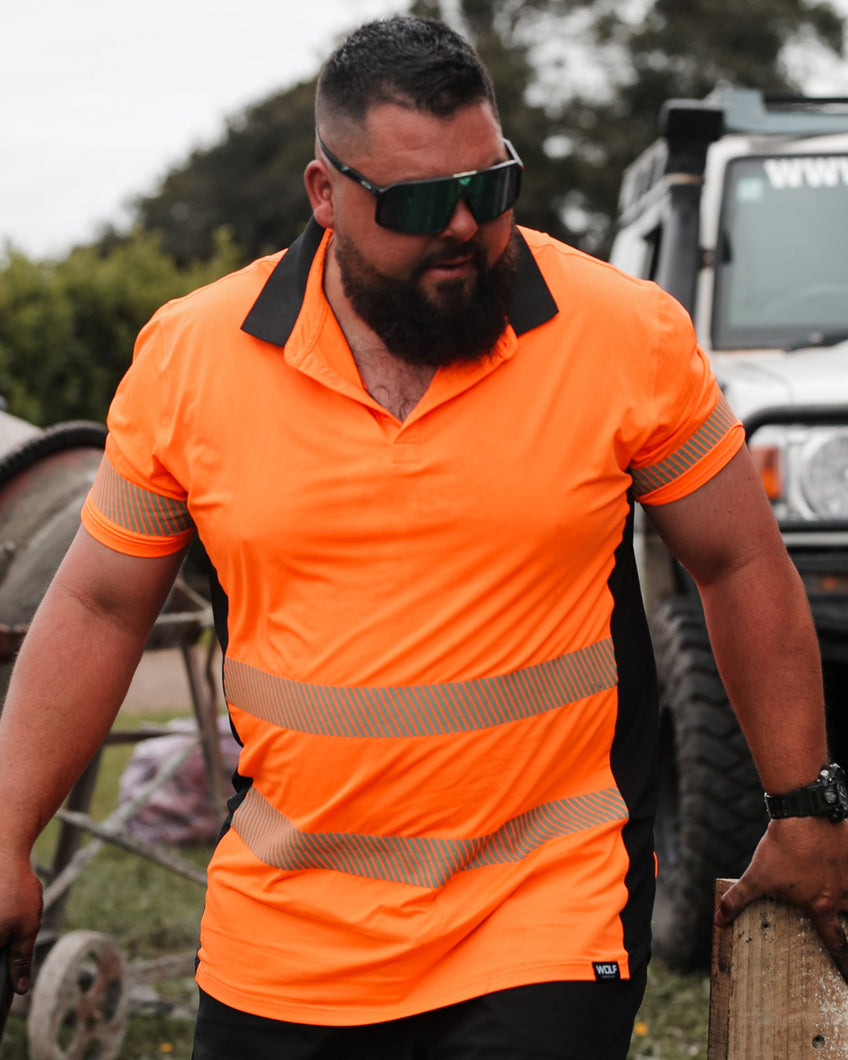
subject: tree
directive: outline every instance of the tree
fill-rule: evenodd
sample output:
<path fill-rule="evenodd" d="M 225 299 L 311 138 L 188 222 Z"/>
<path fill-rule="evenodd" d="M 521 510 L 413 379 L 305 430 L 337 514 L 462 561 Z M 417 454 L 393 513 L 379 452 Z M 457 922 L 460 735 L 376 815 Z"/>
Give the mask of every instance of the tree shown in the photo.
<path fill-rule="evenodd" d="M 473 40 L 496 81 L 504 133 L 512 139 L 525 164 L 524 185 L 516 213 L 519 220 L 600 254 L 608 248 L 622 170 L 655 137 L 658 109 L 668 97 L 703 97 L 720 81 L 778 91 L 799 90 L 785 61 L 787 47 L 797 40 L 841 54 L 844 21 L 826 0 L 753 0 L 743 5 L 726 0 L 464 0 L 447 5 L 440 0 L 415 0 L 413 13 L 450 19 Z M 246 259 L 286 246 L 300 231 L 309 212 L 301 174 L 312 153 L 314 79 L 280 91 L 231 121 L 220 144 L 194 154 L 168 175 L 157 193 L 137 202 L 137 219 L 144 228 L 162 233 L 163 247 L 181 263 L 211 253 L 213 232 L 226 224 Z M 601 70 L 605 75 L 602 89 L 584 89 L 579 82 Z M 582 64 L 562 60 L 582 43 Z"/>
<path fill-rule="evenodd" d="M 231 120 L 221 141 L 208 149 L 194 151 L 184 164 L 170 171 L 156 194 L 138 199 L 135 209 L 138 222 L 145 230 L 158 232 L 163 250 L 183 266 L 193 260 L 207 258 L 214 248 L 214 233 L 225 227 L 245 262 L 285 247 L 299 234 L 309 217 L 309 205 L 302 179 L 303 169 L 313 153 L 314 135 L 313 103 L 316 79 L 299 83 L 275 94 Z"/>
<path fill-rule="evenodd" d="M 92 247 L 77 249 L 61 261 L 36 262 L 11 249 L 0 267 L 0 391 L 11 413 L 42 427 L 77 417 L 103 421 L 114 390 L 130 363 L 136 334 L 158 306 L 220 276 L 235 267 L 239 255 L 224 232 L 217 235 L 210 259 L 180 270 L 162 250 L 157 236 L 136 231 L 105 254 Z"/>
<path fill-rule="evenodd" d="M 193 152 L 184 164 L 171 171 L 155 194 L 139 199 L 134 207 L 137 221 L 144 229 L 159 232 L 164 250 L 181 263 L 209 253 L 213 231 L 226 225 L 247 260 L 288 245 L 304 226 L 310 211 L 302 180 L 303 169 L 313 155 L 315 78 L 282 90 L 230 121 L 222 141 L 209 148 Z M 533 75 L 526 46 L 514 40 L 505 45 L 499 26 L 510 4 L 477 1 L 463 5 L 473 23 L 471 33 L 497 84 L 503 122 L 525 163 L 525 181 L 521 204 L 521 221 L 565 238 L 570 234 L 563 225 L 545 168 L 551 166 L 543 147 L 548 119 L 543 108 L 526 103 L 526 88 Z M 442 16 L 438 0 L 420 0 L 411 9 L 421 15 Z M 517 12 L 523 5 L 512 3 Z"/>
<path fill-rule="evenodd" d="M 586 3 L 552 0 L 547 15 L 557 18 L 563 39 L 577 14 L 595 62 L 605 71 L 608 89 L 600 94 L 577 92 L 551 104 L 552 134 L 568 141 L 572 185 L 567 214 L 581 214 L 585 220 L 577 239 L 587 248 L 602 253 L 608 249 L 622 171 L 656 137 L 659 108 L 669 98 L 703 98 L 721 82 L 782 94 L 799 94 L 802 90 L 786 61 L 787 49 L 797 42 L 841 56 L 845 31 L 845 21 L 828 2 L 809 3 L 805 0 L 752 0 L 743 6 L 728 0 L 658 0 L 625 4 L 602 0 Z"/>

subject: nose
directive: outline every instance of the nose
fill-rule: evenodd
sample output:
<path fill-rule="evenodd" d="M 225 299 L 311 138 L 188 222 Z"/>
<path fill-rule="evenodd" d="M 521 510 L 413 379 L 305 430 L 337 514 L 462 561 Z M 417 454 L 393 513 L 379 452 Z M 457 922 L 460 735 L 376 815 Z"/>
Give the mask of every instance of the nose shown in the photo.
<path fill-rule="evenodd" d="M 451 237 L 464 242 L 473 236 L 478 230 L 479 226 L 465 200 L 460 198 L 447 224 L 440 234 L 443 237 Z"/>

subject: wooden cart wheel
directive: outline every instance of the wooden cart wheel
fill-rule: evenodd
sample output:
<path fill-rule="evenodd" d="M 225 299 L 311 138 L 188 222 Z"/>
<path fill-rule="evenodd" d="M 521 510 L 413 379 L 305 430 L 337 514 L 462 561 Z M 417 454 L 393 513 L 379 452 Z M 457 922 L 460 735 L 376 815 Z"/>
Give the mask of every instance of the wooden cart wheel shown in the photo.
<path fill-rule="evenodd" d="M 107 936 L 96 932 L 79 930 L 64 935 L 50 949 L 35 978 L 28 1018 L 29 1060 L 113 1060 L 118 1057 L 126 1029 L 129 1000 L 124 981 L 124 962 L 120 948 Z"/>

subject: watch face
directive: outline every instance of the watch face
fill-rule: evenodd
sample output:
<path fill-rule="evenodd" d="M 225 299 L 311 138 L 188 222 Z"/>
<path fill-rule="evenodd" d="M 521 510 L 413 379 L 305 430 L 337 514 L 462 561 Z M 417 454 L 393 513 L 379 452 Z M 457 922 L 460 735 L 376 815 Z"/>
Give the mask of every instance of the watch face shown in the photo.
<path fill-rule="evenodd" d="M 848 815 L 848 785 L 844 771 L 838 766 L 834 766 L 829 769 L 830 777 L 830 782 L 825 789 L 825 798 L 830 808 L 830 816 L 834 821 L 844 820 Z"/>

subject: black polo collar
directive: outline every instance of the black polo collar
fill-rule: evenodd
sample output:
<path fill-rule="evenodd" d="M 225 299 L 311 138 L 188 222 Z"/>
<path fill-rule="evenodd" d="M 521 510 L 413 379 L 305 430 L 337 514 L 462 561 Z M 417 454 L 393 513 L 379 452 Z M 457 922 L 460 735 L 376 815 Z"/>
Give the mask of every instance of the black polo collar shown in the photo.
<path fill-rule="evenodd" d="M 291 335 L 302 305 L 311 266 L 325 231 L 312 217 L 303 234 L 295 240 L 270 275 L 242 325 L 242 330 L 255 337 L 283 347 Z M 520 335 L 550 320 L 558 311 L 556 303 L 525 240 L 519 232 L 518 237 L 518 277 L 508 319 L 516 334 Z"/>

